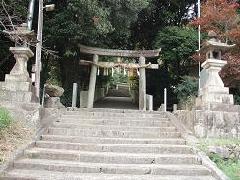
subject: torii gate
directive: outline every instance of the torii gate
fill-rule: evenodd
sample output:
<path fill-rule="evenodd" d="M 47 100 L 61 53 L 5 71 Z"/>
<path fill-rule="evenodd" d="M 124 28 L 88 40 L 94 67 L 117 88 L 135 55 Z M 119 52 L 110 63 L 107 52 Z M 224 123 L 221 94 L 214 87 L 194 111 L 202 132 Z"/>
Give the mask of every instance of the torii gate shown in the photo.
<path fill-rule="evenodd" d="M 145 68 L 152 69 L 158 69 L 159 64 L 145 64 L 146 58 L 147 57 L 158 57 L 160 53 L 161 49 L 153 50 L 142 50 L 138 51 L 126 50 L 101 49 L 101 48 L 88 47 L 83 45 L 79 45 L 80 51 L 82 53 L 88 54 L 92 54 L 93 56 L 93 61 L 91 62 L 82 60 L 82 62 L 80 59 L 80 62 L 91 63 L 92 67 L 90 77 L 88 96 L 88 99 L 87 108 L 93 108 L 96 83 L 96 81 L 97 71 L 98 67 L 107 67 L 120 66 L 128 68 L 137 69 L 139 69 L 140 74 L 139 83 L 139 110 L 146 110 L 146 73 Z M 99 62 L 99 56 L 103 56 L 124 57 L 135 57 L 139 58 L 139 64 L 130 63 L 126 64 L 122 63 L 104 62 Z"/>

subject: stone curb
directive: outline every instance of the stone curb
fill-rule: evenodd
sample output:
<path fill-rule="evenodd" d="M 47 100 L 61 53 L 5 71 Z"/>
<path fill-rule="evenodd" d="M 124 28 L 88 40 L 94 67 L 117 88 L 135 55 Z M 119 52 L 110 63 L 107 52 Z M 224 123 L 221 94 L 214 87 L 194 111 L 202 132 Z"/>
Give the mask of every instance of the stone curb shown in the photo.
<path fill-rule="evenodd" d="M 185 127 L 172 113 L 168 112 L 166 112 L 167 117 L 170 119 L 170 120 L 176 127 L 180 132 L 183 138 L 187 141 L 187 145 L 193 146 L 192 147 L 192 149 L 194 153 L 198 156 L 200 161 L 201 161 L 204 166 L 211 170 L 212 174 L 216 179 L 221 180 L 230 180 L 230 178 L 225 175 L 216 165 L 213 161 L 211 161 L 209 157 L 206 154 L 196 147 L 197 143 L 198 145 L 199 143 L 198 139 L 194 136 L 194 134 Z"/>

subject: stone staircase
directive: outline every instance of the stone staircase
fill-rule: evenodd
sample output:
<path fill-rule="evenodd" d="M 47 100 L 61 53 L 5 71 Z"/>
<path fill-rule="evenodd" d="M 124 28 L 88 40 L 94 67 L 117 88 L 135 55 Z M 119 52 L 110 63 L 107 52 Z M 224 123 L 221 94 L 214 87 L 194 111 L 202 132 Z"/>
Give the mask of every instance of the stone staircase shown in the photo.
<path fill-rule="evenodd" d="M 23 157 L 15 161 L 13 167 L 7 171 L 3 179 L 10 180 L 30 180 L 34 179 L 43 180 L 141 180 L 213 180 L 210 170 L 203 166 L 196 155 L 193 154 L 191 147 L 187 146 L 185 141 L 177 130 L 166 117 L 163 113 L 145 113 L 137 111 L 125 111 L 109 110 L 105 111 L 97 110 L 92 111 L 82 110 L 80 111 L 71 111 L 63 113 L 60 118 L 55 120 L 46 133 L 42 135 L 41 140 L 37 141 L 35 146 L 26 150 Z"/>

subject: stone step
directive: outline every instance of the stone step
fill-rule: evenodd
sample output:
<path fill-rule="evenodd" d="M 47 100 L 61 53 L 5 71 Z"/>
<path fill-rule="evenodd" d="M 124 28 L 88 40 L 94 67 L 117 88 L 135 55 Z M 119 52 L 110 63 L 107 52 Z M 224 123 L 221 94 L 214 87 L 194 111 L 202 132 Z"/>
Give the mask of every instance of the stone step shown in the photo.
<path fill-rule="evenodd" d="M 135 116 L 129 115 L 129 117 L 123 116 L 117 116 L 111 115 L 107 116 L 103 115 L 105 116 L 96 116 L 86 115 L 88 114 L 84 115 L 72 115 L 68 114 L 70 115 L 62 115 L 61 114 L 60 119 L 86 119 L 95 120 L 99 119 L 108 120 L 108 119 L 115 120 L 126 120 L 126 119 L 130 121 L 131 120 L 166 120 L 164 121 L 168 120 L 168 118 L 162 117 L 149 117 L 139 116 Z"/>
<path fill-rule="evenodd" d="M 36 159 L 34 158 L 40 159 L 63 160 L 75 161 L 84 162 L 99 163 L 99 162 L 103 163 L 124 164 L 200 164 L 200 163 L 195 155 L 189 154 L 170 154 L 162 153 L 164 154 L 150 153 L 146 154 L 146 153 L 127 153 L 99 152 L 79 151 L 67 150 L 63 151 L 60 149 L 55 149 L 35 148 L 31 148 L 33 149 L 26 150 L 25 153 L 26 157 Z"/>
<path fill-rule="evenodd" d="M 145 127 L 131 126 L 127 126 L 109 125 L 100 125 L 82 124 L 71 124 L 58 122 L 54 122 L 52 126 L 53 127 L 62 128 L 66 128 L 74 130 L 77 129 L 94 130 L 94 131 L 103 130 L 109 130 L 126 131 L 144 132 L 177 132 L 176 127 L 172 126 L 162 127 Z"/>
<path fill-rule="evenodd" d="M 15 162 L 13 167 L 18 169 L 41 170 L 45 170 L 65 172 L 89 173 L 117 174 L 125 174 L 144 175 L 148 174 L 157 175 L 178 175 L 193 176 L 210 175 L 210 171 L 202 165 L 188 165 L 182 164 L 176 165 L 172 165 L 148 164 L 115 164 L 93 163 L 87 163 L 72 161 L 57 160 L 37 159 L 23 159 Z"/>
<path fill-rule="evenodd" d="M 74 143 L 55 141 L 37 141 L 36 144 L 37 147 L 44 148 L 58 149 L 71 150 L 87 151 L 108 152 L 118 152 L 139 153 L 160 153 L 165 154 L 172 153 L 187 154 L 192 153 L 191 147 L 190 147 L 186 145 L 171 145 L 163 144 L 165 145 L 151 144 L 86 144 Z"/>
<path fill-rule="evenodd" d="M 84 118 L 86 119 L 80 118 L 76 118 L 72 117 L 74 118 L 61 118 L 55 121 L 56 122 L 68 123 L 83 124 L 87 124 L 85 123 L 96 125 L 116 125 L 135 126 L 167 126 L 171 124 L 171 123 L 168 119 L 164 118 L 160 119 L 142 119 L 142 117 L 139 121 L 139 119 L 133 119 L 115 118 L 107 118 L 103 119 L 99 118 L 92 119 Z"/>
<path fill-rule="evenodd" d="M 118 117 L 133 118 L 166 118 L 166 116 L 162 113 L 146 113 L 138 111 L 135 111 L 135 113 L 130 113 L 112 112 L 82 112 L 75 111 L 71 112 L 67 112 L 61 115 L 64 117 L 71 117 L 75 116 L 82 117 L 99 117 L 97 118 L 104 117 L 113 117 L 117 118 Z"/>
<path fill-rule="evenodd" d="M 176 175 L 178 176 L 170 175 L 160 175 L 162 176 L 156 175 L 125 175 L 117 174 L 119 175 L 109 174 L 95 173 L 87 174 L 81 173 L 61 172 L 54 171 L 40 170 L 31 170 L 19 169 L 15 169 L 11 171 L 10 171 L 4 179 L 7 180 L 215 180 L 213 177 L 209 176 L 186 176 Z"/>
<path fill-rule="evenodd" d="M 44 141 L 59 141 L 73 143 L 81 143 L 96 144 L 100 143 L 101 144 L 172 144 L 181 145 L 186 144 L 186 141 L 185 140 L 180 138 L 174 139 L 175 138 L 159 139 L 150 139 L 144 138 L 140 139 L 136 138 L 108 138 L 90 137 L 84 137 L 74 136 L 70 136 L 46 135 L 42 135 L 41 139 Z"/>
<path fill-rule="evenodd" d="M 98 129 L 100 130 L 88 129 L 78 129 L 62 128 L 50 127 L 48 131 L 49 134 L 52 135 L 56 135 L 75 136 L 82 136 L 101 137 L 109 137 L 118 138 L 116 137 L 123 138 L 176 138 L 180 137 L 180 133 L 178 132 L 142 132 L 130 131 L 122 130 L 124 131 L 116 130 L 104 130 Z"/>

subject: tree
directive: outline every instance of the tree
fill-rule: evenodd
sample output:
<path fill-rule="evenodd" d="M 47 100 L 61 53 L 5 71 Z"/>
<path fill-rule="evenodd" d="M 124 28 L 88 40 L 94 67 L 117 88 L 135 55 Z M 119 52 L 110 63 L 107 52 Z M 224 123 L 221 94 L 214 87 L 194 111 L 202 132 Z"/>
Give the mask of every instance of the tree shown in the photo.
<path fill-rule="evenodd" d="M 189 21 L 190 10 L 196 2 L 196 0 L 187 0 L 183 1 L 177 0 L 154 0 L 150 1 L 149 5 L 139 13 L 138 20 L 134 25 L 132 29 L 132 39 L 134 46 L 134 48 L 145 49 L 152 49 L 157 33 L 167 26 L 181 26 L 185 24 L 185 23 Z"/>
<path fill-rule="evenodd" d="M 107 48 L 122 49 L 128 49 L 131 45 L 129 40 L 131 35 L 131 26 L 137 19 L 139 12 L 148 5 L 148 0 L 69 0 L 64 0 L 62 1 L 56 1 L 56 11 L 49 14 L 45 14 L 44 31 L 44 45 L 51 48 L 52 50 L 57 51 L 59 58 L 54 60 L 59 64 L 62 82 L 63 86 L 66 90 L 71 88 L 73 82 L 78 82 L 80 78 L 82 83 L 86 85 L 88 82 L 88 70 L 78 66 L 80 57 L 78 44 Z M 56 65 L 56 63 L 50 63 L 49 58 L 45 58 L 44 63 L 44 67 L 51 66 L 52 64 Z M 43 68 L 46 70 L 42 73 L 46 76 L 44 77 L 49 79 L 49 73 L 45 71 L 50 68 Z M 82 57 L 80 58 L 90 58 L 88 57 Z"/>
<path fill-rule="evenodd" d="M 194 28 L 173 26 L 163 28 L 163 29 L 157 33 L 154 44 L 154 48 L 163 48 L 160 54 L 160 58 L 158 61 L 160 65 L 160 69 L 155 71 L 153 70 L 147 72 L 147 93 L 154 95 L 154 99 L 157 100 L 157 105 L 159 108 L 160 103 L 163 98 L 163 92 L 164 88 L 168 88 L 168 94 L 169 98 L 168 100 L 169 104 L 177 103 L 176 95 L 173 91 L 173 87 L 181 83 L 181 77 L 189 74 L 193 69 L 195 63 L 192 61 L 191 56 L 198 48 L 198 33 Z"/>
<path fill-rule="evenodd" d="M 196 30 L 192 28 L 187 27 L 183 27 L 171 26 L 172 27 L 167 27 L 160 31 L 157 35 L 155 40 L 154 47 L 157 48 L 161 47 L 162 51 L 160 55 L 160 58 L 162 62 L 162 64 L 166 67 L 173 78 L 173 79 L 177 81 L 180 77 L 189 73 L 189 67 L 194 64 L 192 61 L 191 56 L 194 52 L 195 53 L 198 47 L 198 35 Z"/>

